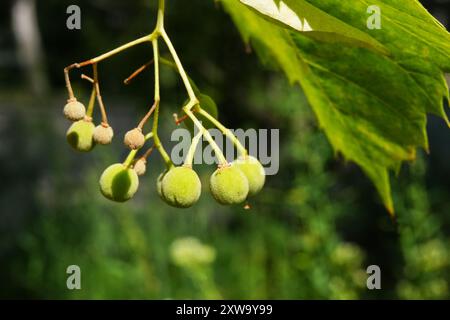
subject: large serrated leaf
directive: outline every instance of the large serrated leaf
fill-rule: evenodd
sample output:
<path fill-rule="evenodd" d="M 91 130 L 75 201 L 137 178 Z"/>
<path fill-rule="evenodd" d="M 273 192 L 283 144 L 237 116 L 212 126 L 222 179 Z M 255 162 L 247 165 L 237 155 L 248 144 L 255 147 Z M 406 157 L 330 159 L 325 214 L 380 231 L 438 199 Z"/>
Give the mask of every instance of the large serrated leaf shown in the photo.
<path fill-rule="evenodd" d="M 388 170 L 397 170 L 402 162 L 414 159 L 417 147 L 428 149 L 426 129 L 426 114 L 432 113 L 442 117 L 448 122 L 444 109 L 443 100 L 448 97 L 448 90 L 443 73 L 450 70 L 450 37 L 446 30 L 415 0 L 374 0 L 368 1 L 314 0 L 285 0 L 284 4 L 300 18 L 308 20 L 311 27 L 322 32 L 339 34 L 343 30 L 342 25 L 365 34 L 388 50 L 388 55 L 370 46 L 359 45 L 356 41 L 343 41 L 339 36 L 333 40 L 311 36 L 312 32 L 305 32 L 282 23 L 279 16 L 274 24 L 274 17 L 262 18 L 262 11 L 254 7 L 248 8 L 249 0 L 245 5 L 236 0 L 221 0 L 245 39 L 252 43 L 260 56 L 285 72 L 291 82 L 300 84 L 323 129 L 334 148 L 348 159 L 357 163 L 374 183 L 386 207 L 393 212 Z M 370 30 L 366 27 L 367 9 L 371 4 L 379 6 L 382 13 L 382 29 Z M 309 16 L 307 11 L 300 11 L 305 3 L 332 18 L 321 25 L 314 15 Z M 338 19 L 339 23 L 328 23 Z M 356 40 L 364 42 L 364 37 Z"/>
<path fill-rule="evenodd" d="M 297 31 L 305 32 L 307 36 L 327 41 L 334 41 L 339 40 L 374 49 L 387 54 L 386 48 L 371 36 L 345 23 L 304 0 L 240 0 L 242 3 L 271 20 L 289 27 Z"/>

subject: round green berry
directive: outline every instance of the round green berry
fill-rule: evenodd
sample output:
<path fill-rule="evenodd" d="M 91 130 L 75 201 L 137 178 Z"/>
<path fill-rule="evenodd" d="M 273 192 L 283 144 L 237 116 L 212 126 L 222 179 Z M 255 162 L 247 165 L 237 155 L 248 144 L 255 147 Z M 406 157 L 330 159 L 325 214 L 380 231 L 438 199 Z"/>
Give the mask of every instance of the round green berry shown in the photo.
<path fill-rule="evenodd" d="M 252 196 L 256 194 L 263 188 L 265 181 L 265 172 L 263 167 L 259 161 L 255 157 L 249 156 L 245 156 L 247 157 L 242 157 L 234 161 L 232 165 L 236 167 L 242 171 L 246 177 L 248 181 L 249 187 L 249 191 L 248 196 Z"/>
<path fill-rule="evenodd" d="M 113 201 L 120 202 L 124 202 L 132 198 L 138 189 L 139 184 L 139 180 L 138 176 L 134 170 L 120 163 L 109 166 L 105 171 L 104 171 L 100 178 L 99 182 L 101 193 L 107 198 Z"/>
<path fill-rule="evenodd" d="M 63 112 L 66 118 L 72 121 L 76 121 L 80 120 L 84 118 L 86 114 L 86 110 L 84 105 L 76 100 L 77 99 L 71 99 L 73 100 L 68 100 L 67 103 L 64 108 Z"/>
<path fill-rule="evenodd" d="M 167 172 L 164 176 L 161 183 L 161 189 L 163 198 L 169 205 L 180 208 L 188 208 L 195 204 L 198 200 L 201 194 L 201 182 L 196 172 L 189 167 L 181 166 L 183 167 L 177 167 Z"/>
<path fill-rule="evenodd" d="M 93 135 L 95 127 L 92 121 L 82 120 L 73 123 L 68 130 L 66 135 L 68 143 L 76 150 L 83 152 L 88 152 L 92 150 L 95 145 L 95 143 L 93 139 Z"/>
<path fill-rule="evenodd" d="M 168 171 L 169 170 L 166 170 L 158 176 L 157 180 L 156 185 L 157 192 L 161 199 L 166 202 L 166 200 L 163 194 L 162 189 L 162 181 L 165 175 Z"/>
<path fill-rule="evenodd" d="M 230 205 L 242 203 L 246 200 L 249 190 L 249 186 L 248 181 L 245 175 L 237 167 L 228 165 L 223 167 L 218 168 L 213 174 L 210 179 L 210 189 L 213 196 L 218 203 L 225 205 Z"/>

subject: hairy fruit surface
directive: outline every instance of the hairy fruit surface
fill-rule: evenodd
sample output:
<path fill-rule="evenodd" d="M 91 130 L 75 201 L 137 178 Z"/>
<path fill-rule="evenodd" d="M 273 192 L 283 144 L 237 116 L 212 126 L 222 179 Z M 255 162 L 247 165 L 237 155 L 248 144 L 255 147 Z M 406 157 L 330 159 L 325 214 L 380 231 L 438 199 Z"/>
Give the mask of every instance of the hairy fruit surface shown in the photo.
<path fill-rule="evenodd" d="M 138 176 L 134 170 L 125 166 L 121 163 L 117 163 L 110 166 L 104 171 L 100 178 L 99 182 L 101 193 L 107 198 L 113 201 L 120 202 L 124 202 L 132 198 L 138 189 L 139 184 L 139 180 Z"/>
<path fill-rule="evenodd" d="M 68 100 L 68 101 L 63 110 L 64 115 L 67 119 L 72 121 L 76 121 L 80 120 L 84 118 L 86 114 L 86 110 L 84 105 L 75 99 L 73 100 Z"/>
<path fill-rule="evenodd" d="M 166 202 L 166 200 L 162 192 L 162 181 L 165 175 L 168 171 L 169 170 L 166 170 L 159 175 L 157 179 L 156 186 L 157 192 L 161 199 Z"/>
<path fill-rule="evenodd" d="M 196 172 L 189 167 L 180 166 L 170 170 L 164 176 L 161 183 L 161 189 L 163 198 L 169 205 L 180 208 L 186 208 L 190 207 L 197 202 L 201 194 L 201 182 Z"/>
<path fill-rule="evenodd" d="M 95 127 L 91 121 L 84 120 L 80 120 L 73 123 L 68 130 L 66 135 L 68 143 L 76 150 L 83 152 L 88 152 L 92 150 L 95 145 L 95 143 L 93 139 L 93 135 Z"/>
<path fill-rule="evenodd" d="M 112 141 L 114 134 L 113 130 L 109 125 L 105 126 L 101 124 L 96 127 L 93 134 L 93 138 L 96 143 L 104 145 L 110 144 Z"/>
<path fill-rule="evenodd" d="M 247 179 L 243 172 L 234 166 L 226 166 L 217 169 L 212 175 L 210 179 L 210 189 L 213 196 L 217 202 L 224 205 L 228 205 L 239 204 L 245 201 L 247 197 L 249 190 L 249 184 Z"/>
<path fill-rule="evenodd" d="M 236 167 L 243 172 L 247 179 L 248 180 L 249 188 L 248 196 L 252 196 L 256 194 L 263 188 L 265 181 L 265 172 L 263 167 L 259 161 L 254 157 L 249 156 L 241 158 L 234 161 L 232 165 Z"/>
<path fill-rule="evenodd" d="M 138 160 L 137 160 L 133 167 L 134 170 L 138 176 L 141 176 L 145 174 L 146 170 L 146 165 L 147 161 L 143 158 L 142 158 Z"/>
<path fill-rule="evenodd" d="M 140 149 L 145 143 L 145 137 L 143 134 L 141 129 L 137 128 L 136 128 L 129 131 L 125 134 L 124 140 L 124 144 L 128 147 L 133 150 Z"/>

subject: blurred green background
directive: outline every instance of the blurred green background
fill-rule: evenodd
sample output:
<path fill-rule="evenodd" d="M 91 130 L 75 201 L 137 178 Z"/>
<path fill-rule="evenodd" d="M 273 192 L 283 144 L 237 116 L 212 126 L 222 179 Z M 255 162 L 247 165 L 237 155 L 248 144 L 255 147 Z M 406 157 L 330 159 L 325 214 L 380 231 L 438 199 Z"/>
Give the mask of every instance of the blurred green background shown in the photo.
<path fill-rule="evenodd" d="M 420 152 L 417 161 L 403 167 L 397 178 L 393 177 L 393 190 L 397 214 L 397 225 L 390 220 L 370 182 L 356 166 L 336 157 L 317 124 L 300 89 L 289 85 L 283 76 L 264 67 L 242 42 L 230 19 L 214 0 L 167 1 L 167 29 L 190 75 L 204 92 L 213 97 L 219 106 L 221 122 L 232 128 L 280 128 L 280 172 L 268 177 L 266 187 L 252 202 L 252 210 L 217 205 L 208 192 L 207 180 L 215 168 L 206 166 L 197 167 L 204 186 L 200 203 L 188 210 L 173 209 L 159 200 L 155 188 L 156 178 L 164 168 L 158 154 L 153 155 L 136 197 L 125 204 L 114 204 L 103 198 L 98 190 L 98 178 L 107 165 L 124 160 L 126 153 L 121 136 L 134 126 L 152 101 L 153 89 L 152 71 L 145 72 L 127 87 L 121 83 L 131 72 L 151 58 L 151 46 L 136 47 L 100 65 L 100 77 L 104 98 L 117 136 L 110 147 L 96 147 L 91 154 L 77 154 L 66 144 L 65 133 L 69 124 L 61 114 L 66 98 L 62 71 L 65 65 L 92 57 L 152 31 L 155 21 L 156 0 L 119 1 L 105 0 L 78 1 L 56 0 L 34 1 L 22 0 L 0 2 L 0 298 L 115 299 L 215 299 L 355 299 L 359 298 L 450 299 L 450 134 L 444 122 L 433 117 L 429 118 L 430 156 Z M 172 70 L 162 67 L 162 138 L 167 143 L 173 128 L 172 113 L 177 112 L 186 97 L 182 85 Z M 66 8 L 71 4 L 79 4 L 82 14 L 82 29 L 70 31 L 66 27 Z M 366 268 L 372 264 L 380 265 L 382 275 L 382 290 L 368 290 Z M 81 267 L 81 290 L 68 290 L 66 269 L 70 264 Z M 425 1 L 428 8 L 445 24 L 448 18 L 448 1 Z M 74 73 L 73 82 L 80 99 L 88 101 L 90 87 Z M 36 26 L 31 16 L 17 6 L 24 6 L 36 14 Z"/>

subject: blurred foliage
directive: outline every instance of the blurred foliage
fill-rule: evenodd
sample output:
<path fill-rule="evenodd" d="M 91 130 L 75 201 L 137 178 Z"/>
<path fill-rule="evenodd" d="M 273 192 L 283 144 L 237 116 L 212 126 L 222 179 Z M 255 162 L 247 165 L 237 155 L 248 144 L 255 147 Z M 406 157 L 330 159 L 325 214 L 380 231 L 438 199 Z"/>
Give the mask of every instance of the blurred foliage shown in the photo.
<path fill-rule="evenodd" d="M 61 115 L 65 97 L 62 70 L 63 66 L 99 53 L 151 30 L 155 5 L 150 1 L 77 1 L 83 10 L 83 30 L 71 32 L 54 25 L 65 25 L 65 9 L 70 2 L 50 0 L 38 4 L 49 78 L 54 87 L 52 95 L 42 100 L 28 95 L 13 64 L 2 69 L 0 97 L 0 298 L 117 299 L 215 298 L 262 299 L 449 298 L 450 258 L 448 250 L 450 242 L 450 186 L 447 178 L 450 173 L 449 140 L 444 123 L 430 119 L 431 156 L 421 157 L 412 165 L 403 167 L 393 185 L 398 221 L 393 223 L 377 198 L 375 191 L 360 170 L 336 157 L 321 131 L 301 92 L 292 89 L 285 80 L 263 69 L 253 54 L 246 54 L 238 33 L 225 13 L 211 1 L 194 0 L 188 6 L 169 0 L 167 24 L 189 72 L 200 88 L 218 103 L 220 120 L 231 127 L 280 128 L 280 173 L 268 177 L 266 187 L 251 203 L 252 209 L 218 206 L 208 192 L 207 181 L 214 168 L 200 165 L 199 174 L 204 185 L 200 202 L 193 208 L 182 210 L 170 208 L 158 198 L 155 187 L 156 178 L 164 168 L 156 153 L 151 159 L 136 198 L 125 204 L 114 204 L 103 198 L 98 190 L 98 178 L 105 167 L 123 159 L 126 154 L 119 137 L 145 112 L 152 86 L 150 74 L 143 74 L 125 89 L 121 83 L 138 65 L 149 60 L 146 49 L 138 48 L 112 60 L 101 68 L 104 95 L 117 136 L 111 147 L 96 148 L 92 154 L 75 154 L 66 143 L 65 134 L 68 124 Z M 171 117 L 186 97 L 172 70 L 165 68 L 163 77 L 162 134 L 167 141 L 174 126 Z M 380 265 L 382 273 L 382 290 L 366 290 L 366 267 L 372 264 Z M 81 267 L 81 291 L 66 289 L 66 268 L 73 263 Z M 88 97 L 89 92 L 80 80 L 77 87 Z M 2 75 L 15 74 L 9 82 Z"/>

